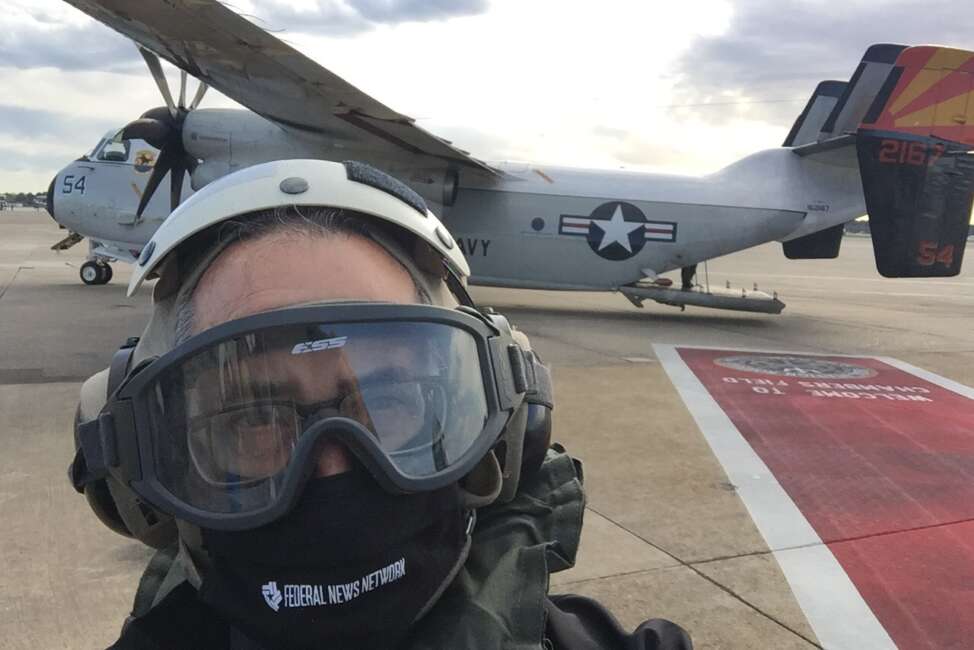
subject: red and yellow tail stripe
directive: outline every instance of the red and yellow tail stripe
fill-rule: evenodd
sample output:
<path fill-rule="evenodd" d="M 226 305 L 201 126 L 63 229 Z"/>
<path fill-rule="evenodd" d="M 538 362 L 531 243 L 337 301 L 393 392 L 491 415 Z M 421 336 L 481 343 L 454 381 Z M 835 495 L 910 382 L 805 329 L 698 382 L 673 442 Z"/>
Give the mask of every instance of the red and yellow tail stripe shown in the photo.
<path fill-rule="evenodd" d="M 937 138 L 965 145 L 974 145 L 974 52 L 937 46 L 918 46 L 902 50 L 890 75 L 898 75 L 898 80 L 886 99 L 882 112 L 874 122 L 864 122 L 859 128 Z M 882 92 L 878 99 L 882 101 Z"/>

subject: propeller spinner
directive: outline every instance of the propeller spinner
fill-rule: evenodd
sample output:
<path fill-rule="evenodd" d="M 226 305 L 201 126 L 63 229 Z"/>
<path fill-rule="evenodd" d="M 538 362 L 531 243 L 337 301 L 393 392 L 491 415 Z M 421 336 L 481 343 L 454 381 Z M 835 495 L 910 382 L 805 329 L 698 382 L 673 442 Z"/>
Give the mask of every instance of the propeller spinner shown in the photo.
<path fill-rule="evenodd" d="M 198 107 L 208 87 L 205 83 L 201 82 L 189 106 L 185 106 L 187 73 L 181 70 L 179 99 L 177 105 L 174 101 L 157 55 L 140 46 L 140 51 L 167 105 L 148 110 L 138 119 L 125 126 L 118 134 L 118 139 L 142 139 L 161 151 L 143 191 L 136 213 L 140 218 L 166 173 L 170 174 L 170 211 L 179 206 L 185 174 L 196 169 L 198 161 L 185 150 L 182 137 L 182 129 L 187 115 Z"/>

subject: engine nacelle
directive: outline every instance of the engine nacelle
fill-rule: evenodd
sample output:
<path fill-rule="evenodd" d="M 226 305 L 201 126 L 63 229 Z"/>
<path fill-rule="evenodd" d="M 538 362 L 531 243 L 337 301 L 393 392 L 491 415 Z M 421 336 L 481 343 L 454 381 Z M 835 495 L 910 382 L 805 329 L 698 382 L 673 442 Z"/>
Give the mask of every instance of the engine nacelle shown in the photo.
<path fill-rule="evenodd" d="M 322 136 L 310 137 L 286 130 L 252 112 L 230 109 L 197 109 L 187 115 L 183 128 L 183 144 L 189 154 L 203 161 L 191 175 L 192 188 L 197 191 L 214 180 L 234 171 L 252 165 L 275 160 L 305 158 L 341 161 L 350 159 L 375 164 L 410 186 L 435 207 L 450 207 L 455 201 L 458 193 L 459 175 L 456 169 L 436 168 L 414 168 L 405 157 L 391 164 L 386 160 L 375 160 L 376 150 L 337 136 L 331 140 Z"/>
<path fill-rule="evenodd" d="M 198 190 L 214 180 L 226 174 L 251 165 L 274 160 L 301 158 L 327 158 L 325 154 L 327 147 L 292 134 L 273 123 L 249 111 L 230 109 L 196 109 L 187 115 L 183 128 L 183 143 L 188 153 L 204 162 L 192 173 L 192 185 L 194 190 Z"/>
<path fill-rule="evenodd" d="M 455 203 L 459 187 L 459 172 L 455 169 L 442 169 L 391 168 L 387 171 L 393 176 L 406 183 L 426 200 L 438 206 L 449 207 Z"/>
<path fill-rule="evenodd" d="M 202 163 L 191 173 L 191 182 L 192 188 L 196 191 L 232 171 L 229 163 L 224 160 L 215 160 Z"/>

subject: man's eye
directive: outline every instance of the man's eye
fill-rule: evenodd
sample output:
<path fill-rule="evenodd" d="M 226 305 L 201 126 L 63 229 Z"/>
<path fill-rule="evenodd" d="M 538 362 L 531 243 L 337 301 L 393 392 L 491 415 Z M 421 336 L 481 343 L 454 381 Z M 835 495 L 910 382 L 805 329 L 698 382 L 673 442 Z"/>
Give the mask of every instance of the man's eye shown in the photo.
<path fill-rule="evenodd" d="M 407 403 L 399 396 L 387 395 L 382 395 L 369 400 L 369 407 L 372 409 L 386 411 L 405 408 Z"/>
<path fill-rule="evenodd" d="M 230 424 L 237 427 L 249 427 L 253 428 L 271 425 L 274 419 L 273 412 L 269 409 L 245 409 L 231 415 Z"/>
<path fill-rule="evenodd" d="M 405 387 L 399 386 L 391 388 L 370 391 L 365 396 L 365 403 L 370 412 L 397 413 L 403 416 L 410 416 L 422 411 L 422 403 L 420 391 L 414 386 Z"/>

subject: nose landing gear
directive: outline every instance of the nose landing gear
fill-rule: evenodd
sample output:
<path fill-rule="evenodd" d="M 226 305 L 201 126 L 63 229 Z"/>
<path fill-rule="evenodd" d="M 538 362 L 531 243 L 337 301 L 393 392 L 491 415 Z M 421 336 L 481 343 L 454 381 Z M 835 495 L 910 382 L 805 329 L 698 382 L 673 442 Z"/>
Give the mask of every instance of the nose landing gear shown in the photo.
<path fill-rule="evenodd" d="M 80 267 L 79 275 L 83 283 L 87 285 L 103 285 L 108 283 L 112 278 L 113 274 L 112 267 L 107 263 L 91 260 L 89 260 Z"/>

